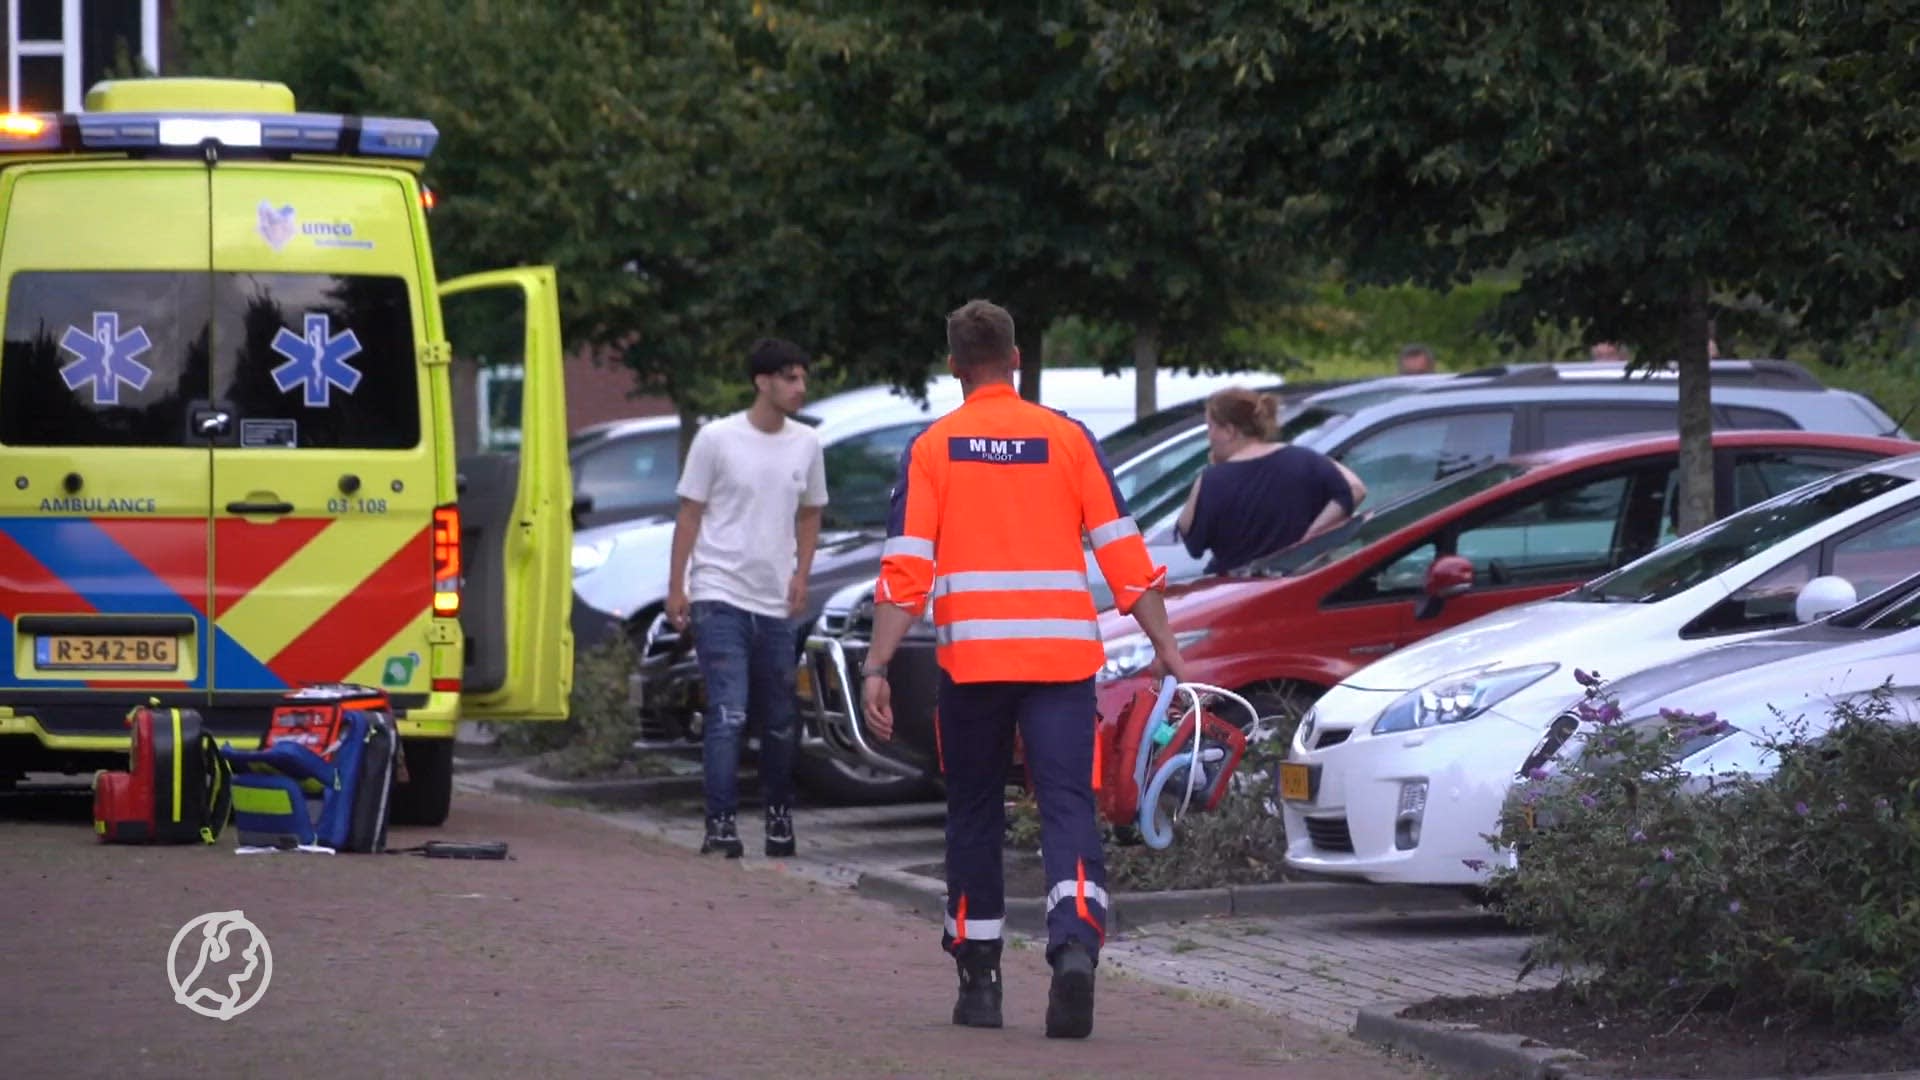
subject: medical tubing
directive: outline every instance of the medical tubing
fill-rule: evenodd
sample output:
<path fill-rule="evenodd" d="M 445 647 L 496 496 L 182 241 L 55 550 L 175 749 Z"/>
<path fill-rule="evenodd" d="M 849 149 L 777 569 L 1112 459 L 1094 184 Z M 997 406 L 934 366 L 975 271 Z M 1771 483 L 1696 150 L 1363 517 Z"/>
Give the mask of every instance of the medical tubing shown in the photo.
<path fill-rule="evenodd" d="M 1192 753 L 1184 752 L 1169 759 L 1156 773 L 1142 793 L 1139 808 L 1138 823 L 1143 840 L 1150 849 L 1161 850 L 1170 846 L 1173 836 L 1171 820 L 1165 833 L 1158 831 L 1157 810 L 1159 795 L 1175 771 L 1184 765 L 1191 766 L 1196 759 Z M 1194 770 L 1189 766 L 1190 777 Z"/>
<path fill-rule="evenodd" d="M 1177 679 L 1169 675 L 1164 678 L 1152 712 L 1142 734 L 1133 770 L 1136 792 L 1143 791 L 1147 781 L 1147 767 L 1155 745 L 1153 735 L 1160 723 L 1166 722 L 1168 707 L 1178 685 Z"/>

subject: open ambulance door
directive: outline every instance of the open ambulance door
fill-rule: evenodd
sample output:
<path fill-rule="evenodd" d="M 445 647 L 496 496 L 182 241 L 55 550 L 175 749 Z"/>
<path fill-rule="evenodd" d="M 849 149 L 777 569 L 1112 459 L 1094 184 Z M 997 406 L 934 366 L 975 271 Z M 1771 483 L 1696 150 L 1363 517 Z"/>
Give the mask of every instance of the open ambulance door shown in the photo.
<path fill-rule="evenodd" d="M 462 571 L 460 618 L 465 645 L 461 707 L 463 718 L 494 720 L 564 720 L 567 716 L 573 673 L 571 606 L 572 485 L 568 457 L 562 343 L 554 268 L 543 266 L 484 272 L 439 283 L 443 323 L 452 352 Z M 494 374 L 518 372 L 518 394 L 498 392 L 502 379 L 490 379 L 488 424 L 478 426 L 473 404 L 479 366 Z M 484 443 L 467 434 L 478 427 L 487 434 Z"/>

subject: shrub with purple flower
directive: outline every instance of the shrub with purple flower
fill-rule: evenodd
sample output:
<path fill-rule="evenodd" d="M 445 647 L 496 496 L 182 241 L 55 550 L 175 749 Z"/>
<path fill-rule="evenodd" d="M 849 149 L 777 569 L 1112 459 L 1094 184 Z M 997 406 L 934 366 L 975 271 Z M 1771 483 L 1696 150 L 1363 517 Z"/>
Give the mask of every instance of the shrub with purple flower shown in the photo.
<path fill-rule="evenodd" d="M 1833 709 L 1831 725 L 1816 737 L 1799 728 L 1776 740 L 1751 736 L 1775 766 L 1763 779 L 1737 774 L 1692 778 L 1677 764 L 1688 750 L 1731 730 L 1716 714 L 1664 709 L 1658 721 L 1627 724 L 1598 674 L 1581 670 L 1581 752 L 1560 754 L 1547 781 L 1519 784 L 1490 843 L 1518 857 L 1494 870 L 1488 882 L 1509 917 L 1537 934 L 1526 964 L 1587 972 L 1592 990 L 1618 1003 L 1666 1005 L 1677 1015 L 1690 1008 L 1736 1008 L 1864 1028 L 1920 1019 L 1920 921 L 1911 916 L 1920 897 L 1906 875 L 1920 863 L 1920 727 L 1898 722 L 1886 692 Z"/>

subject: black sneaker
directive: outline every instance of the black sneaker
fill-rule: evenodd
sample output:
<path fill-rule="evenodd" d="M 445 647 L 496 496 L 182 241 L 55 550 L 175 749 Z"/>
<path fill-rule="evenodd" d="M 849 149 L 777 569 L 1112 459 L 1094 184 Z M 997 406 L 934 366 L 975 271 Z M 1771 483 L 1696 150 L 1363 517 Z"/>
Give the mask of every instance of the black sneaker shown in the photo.
<path fill-rule="evenodd" d="M 724 853 L 727 858 L 740 858 L 743 854 L 743 845 L 737 834 L 734 815 L 724 814 L 706 817 L 706 831 L 700 850 L 702 855 L 718 851 Z"/>
<path fill-rule="evenodd" d="M 770 857 L 794 856 L 796 847 L 793 825 L 789 808 L 781 805 L 767 805 L 765 813 L 765 854 Z"/>
<path fill-rule="evenodd" d="M 1054 957 L 1052 978 L 1045 1021 L 1047 1038 L 1086 1038 L 1092 1031 L 1094 1000 L 1094 964 L 1086 948 L 1078 942 L 1069 942 Z"/>

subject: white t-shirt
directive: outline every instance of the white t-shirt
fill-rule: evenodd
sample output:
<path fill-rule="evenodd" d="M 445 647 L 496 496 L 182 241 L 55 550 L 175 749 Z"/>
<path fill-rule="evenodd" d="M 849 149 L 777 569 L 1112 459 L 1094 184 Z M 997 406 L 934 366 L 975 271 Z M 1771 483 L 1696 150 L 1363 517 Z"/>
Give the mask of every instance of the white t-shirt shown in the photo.
<path fill-rule="evenodd" d="M 789 418 L 775 434 L 759 430 L 743 411 L 709 423 L 696 432 L 677 486 L 677 495 L 706 504 L 688 570 L 688 596 L 691 601 L 718 601 L 756 613 L 786 618 L 788 586 L 797 566 L 796 512 L 800 506 L 823 507 L 827 502 L 823 453 L 816 430 Z"/>

